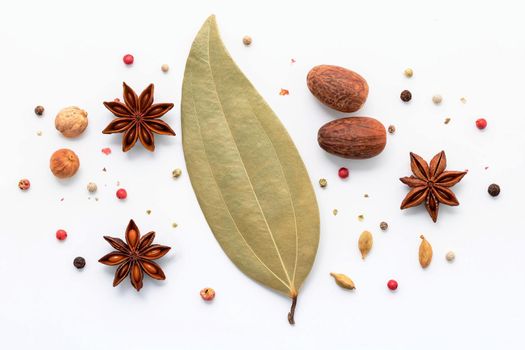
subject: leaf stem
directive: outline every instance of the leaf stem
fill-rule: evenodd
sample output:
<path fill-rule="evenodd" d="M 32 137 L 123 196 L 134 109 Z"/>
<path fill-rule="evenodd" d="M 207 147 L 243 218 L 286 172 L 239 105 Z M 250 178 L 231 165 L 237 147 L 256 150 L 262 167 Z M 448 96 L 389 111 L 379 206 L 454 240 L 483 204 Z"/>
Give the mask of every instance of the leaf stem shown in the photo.
<path fill-rule="evenodd" d="M 296 305 L 297 303 L 297 295 L 294 295 L 292 299 L 292 303 L 290 311 L 288 314 L 288 320 L 290 325 L 294 325 L 295 323 L 294 317 Z"/>

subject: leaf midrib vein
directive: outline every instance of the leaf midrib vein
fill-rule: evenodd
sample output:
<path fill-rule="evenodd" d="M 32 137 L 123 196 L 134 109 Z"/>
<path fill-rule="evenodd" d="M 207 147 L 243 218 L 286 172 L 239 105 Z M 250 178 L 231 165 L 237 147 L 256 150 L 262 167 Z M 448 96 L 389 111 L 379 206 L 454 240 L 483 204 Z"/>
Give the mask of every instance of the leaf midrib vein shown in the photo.
<path fill-rule="evenodd" d="M 208 166 L 214 182 L 219 190 L 218 191 L 220 197 L 234 225 L 237 232 L 242 239 L 243 243 L 247 246 L 250 251 L 261 264 L 264 268 L 268 270 L 276 279 L 286 287 L 291 290 L 292 287 L 286 284 L 276 273 L 271 270 L 257 254 L 249 244 L 237 225 L 233 216 L 221 192 L 215 175 L 209 161 L 209 157 L 205 146 L 203 141 L 203 147 L 204 153 L 206 157 Z M 203 139 L 200 123 L 198 116 L 194 98 L 193 89 L 193 84 L 191 76 L 189 80 L 190 84 L 191 97 L 193 108 L 195 112 L 199 134 L 202 141 Z M 190 75 L 192 74 L 190 68 L 188 71 Z"/>
<path fill-rule="evenodd" d="M 292 282 L 289 275 L 274 237 L 271 228 L 270 228 L 266 217 L 262 208 L 256 192 L 254 188 L 239 150 L 236 143 L 234 141 L 235 148 L 242 164 L 242 166 L 248 180 L 248 182 L 253 193 L 258 207 L 264 220 L 266 226 L 271 239 L 278 256 L 283 269 L 290 285 L 290 289 L 294 288 L 293 287 Z M 211 77 L 213 84 L 215 87 L 214 91 L 216 95 L 220 107 L 229 132 L 233 140 L 235 140 L 227 119 L 221 100 L 219 96 L 216 88 L 217 86 L 213 72 L 213 69 L 211 65 L 210 46 L 210 38 L 211 24 L 208 27 L 208 38 L 207 53 L 208 59 L 207 63 L 210 70 Z"/>

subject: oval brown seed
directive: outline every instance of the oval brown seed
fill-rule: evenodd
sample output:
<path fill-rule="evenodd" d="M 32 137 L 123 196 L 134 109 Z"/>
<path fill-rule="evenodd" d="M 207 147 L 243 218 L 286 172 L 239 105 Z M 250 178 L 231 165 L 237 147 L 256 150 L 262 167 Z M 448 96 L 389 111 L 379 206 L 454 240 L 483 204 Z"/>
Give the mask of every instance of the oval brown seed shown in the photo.
<path fill-rule="evenodd" d="M 420 237 L 422 240 L 419 249 L 419 259 L 420 265 L 424 268 L 428 267 L 430 264 L 432 259 L 433 253 L 433 252 L 432 248 L 430 244 L 425 238 L 422 234 Z"/>
<path fill-rule="evenodd" d="M 343 274 L 334 273 L 330 273 L 331 276 L 334 277 L 336 284 L 340 286 L 342 288 L 351 290 L 355 289 L 355 285 L 352 279 L 347 276 Z"/>
<path fill-rule="evenodd" d="M 372 234 L 368 231 L 363 231 L 360 236 L 359 238 L 358 245 L 360 251 L 363 259 L 367 256 L 371 249 L 373 244 L 373 239 Z"/>

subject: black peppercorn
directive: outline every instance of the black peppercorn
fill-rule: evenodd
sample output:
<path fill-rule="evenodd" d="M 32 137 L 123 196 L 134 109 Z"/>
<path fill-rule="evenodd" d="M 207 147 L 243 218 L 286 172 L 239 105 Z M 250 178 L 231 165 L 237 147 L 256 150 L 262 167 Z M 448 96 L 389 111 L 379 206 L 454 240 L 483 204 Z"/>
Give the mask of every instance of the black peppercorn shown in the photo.
<path fill-rule="evenodd" d="M 40 105 L 39 105 L 35 107 L 34 111 L 36 115 L 41 116 L 43 115 L 44 111 L 44 107 Z"/>
<path fill-rule="evenodd" d="M 81 269 L 85 267 L 86 263 L 85 259 L 82 257 L 76 257 L 73 262 L 74 266 L 78 269 Z"/>
<path fill-rule="evenodd" d="M 405 102 L 407 102 L 411 100 L 412 96 L 411 92 L 407 90 L 403 90 L 400 95 L 401 100 Z"/>
<path fill-rule="evenodd" d="M 491 184 L 488 188 L 488 192 L 491 196 L 495 197 L 499 195 L 500 193 L 500 189 L 499 185 L 495 184 Z"/>

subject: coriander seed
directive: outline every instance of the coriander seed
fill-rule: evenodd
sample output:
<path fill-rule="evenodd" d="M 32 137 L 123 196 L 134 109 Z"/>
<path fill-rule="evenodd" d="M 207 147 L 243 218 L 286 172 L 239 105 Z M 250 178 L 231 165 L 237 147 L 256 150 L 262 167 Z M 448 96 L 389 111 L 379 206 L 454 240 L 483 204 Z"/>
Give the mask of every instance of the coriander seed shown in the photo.
<path fill-rule="evenodd" d="M 400 95 L 401 100 L 404 102 L 408 102 L 412 99 L 412 95 L 410 91 L 408 90 L 403 90 Z"/>
<path fill-rule="evenodd" d="M 441 95 L 434 95 L 432 98 L 432 102 L 435 104 L 439 104 L 441 103 L 443 99 Z"/>
<path fill-rule="evenodd" d="M 97 185 L 95 183 L 91 182 L 89 184 L 88 182 L 87 188 L 88 192 L 93 193 L 97 191 Z"/>
<path fill-rule="evenodd" d="M 450 262 L 454 261 L 455 259 L 455 253 L 453 251 L 449 251 L 448 253 L 447 251 L 446 257 L 445 255 L 447 261 Z"/>
<path fill-rule="evenodd" d="M 381 227 L 379 228 L 383 231 L 386 231 L 388 228 L 388 223 L 384 221 L 382 221 L 379 226 Z"/>
<path fill-rule="evenodd" d="M 245 36 L 244 36 L 242 40 L 244 45 L 247 46 L 251 45 L 252 41 L 252 40 L 251 36 L 247 35 Z"/>
<path fill-rule="evenodd" d="M 389 125 L 388 127 L 388 131 L 390 134 L 394 134 L 396 130 L 396 127 L 393 125 Z"/>
<path fill-rule="evenodd" d="M 327 180 L 323 178 L 322 177 L 319 181 L 319 183 L 320 187 L 325 188 L 327 185 Z"/>
<path fill-rule="evenodd" d="M 172 172 L 172 176 L 175 178 L 177 178 L 181 176 L 182 172 L 182 170 L 178 168 L 176 170 L 175 168 Z"/>
<path fill-rule="evenodd" d="M 34 111 L 37 116 L 42 116 L 44 112 L 44 110 L 45 110 L 43 106 L 39 105 L 35 107 Z"/>
<path fill-rule="evenodd" d="M 499 185 L 495 184 L 490 184 L 488 188 L 488 193 L 493 197 L 495 197 L 499 195 L 500 193 L 500 189 Z"/>
<path fill-rule="evenodd" d="M 404 74 L 407 78 L 411 78 L 413 75 L 413 70 L 411 68 L 407 68 L 404 70 Z"/>

